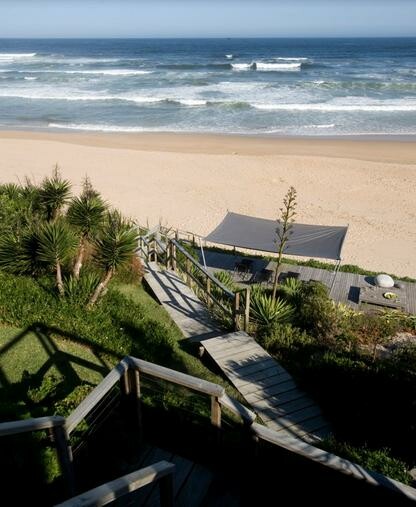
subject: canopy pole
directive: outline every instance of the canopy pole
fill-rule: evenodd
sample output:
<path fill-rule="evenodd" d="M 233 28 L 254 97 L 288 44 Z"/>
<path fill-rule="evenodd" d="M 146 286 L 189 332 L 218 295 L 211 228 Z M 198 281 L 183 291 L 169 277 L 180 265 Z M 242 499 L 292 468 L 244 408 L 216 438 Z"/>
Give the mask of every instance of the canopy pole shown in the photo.
<path fill-rule="evenodd" d="M 201 237 L 199 237 L 200 246 L 202 258 L 203 260 L 204 267 L 205 271 L 207 269 L 205 257 L 204 251 L 202 243 Z"/>
<path fill-rule="evenodd" d="M 334 272 L 334 274 L 332 282 L 329 293 L 331 295 L 335 282 L 337 274 L 339 270 L 341 262 L 341 260 L 340 258 L 337 262 Z"/>

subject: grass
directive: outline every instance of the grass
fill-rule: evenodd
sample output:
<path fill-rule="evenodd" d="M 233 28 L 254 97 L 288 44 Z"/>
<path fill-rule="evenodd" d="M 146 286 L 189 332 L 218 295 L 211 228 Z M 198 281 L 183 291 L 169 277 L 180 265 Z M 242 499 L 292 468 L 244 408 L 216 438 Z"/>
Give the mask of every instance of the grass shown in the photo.
<path fill-rule="evenodd" d="M 113 365 L 96 355 L 90 348 L 57 336 L 46 336 L 39 332 L 33 331 L 27 331 L 12 327 L 0 328 L 0 366 L 3 376 L 3 380 L 10 384 L 19 383 L 27 373 L 34 375 L 40 370 L 45 368 L 45 364 L 49 366 L 45 374 L 58 375 L 67 368 L 71 368 L 80 381 L 95 385 L 102 381 L 104 371 Z"/>

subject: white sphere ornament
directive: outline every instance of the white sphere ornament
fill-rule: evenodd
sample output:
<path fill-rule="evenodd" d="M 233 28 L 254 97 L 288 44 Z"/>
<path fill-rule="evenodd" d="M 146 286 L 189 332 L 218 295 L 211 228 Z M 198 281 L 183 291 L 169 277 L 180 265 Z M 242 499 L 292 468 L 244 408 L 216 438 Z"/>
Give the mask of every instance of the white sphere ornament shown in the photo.
<path fill-rule="evenodd" d="M 394 287 L 394 281 L 392 277 L 386 274 L 380 274 L 376 276 L 374 281 L 375 281 L 376 286 L 384 288 L 390 288 Z"/>

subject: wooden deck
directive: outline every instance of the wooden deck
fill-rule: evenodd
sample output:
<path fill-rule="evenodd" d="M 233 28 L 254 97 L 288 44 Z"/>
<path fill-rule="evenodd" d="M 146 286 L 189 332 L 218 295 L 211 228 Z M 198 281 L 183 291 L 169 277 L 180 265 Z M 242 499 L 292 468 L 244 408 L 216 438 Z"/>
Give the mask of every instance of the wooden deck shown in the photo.
<path fill-rule="evenodd" d="M 145 280 L 160 304 L 162 304 L 181 331 L 186 338 L 192 338 L 199 341 L 205 338 L 216 336 L 223 332 L 203 304 L 181 278 L 177 273 L 169 270 L 162 270 L 158 264 L 152 262 L 147 264 L 145 277 Z"/>
<path fill-rule="evenodd" d="M 304 281 L 315 280 L 324 283 L 331 290 L 330 295 L 333 300 L 347 305 L 356 310 L 360 309 L 360 289 L 373 286 L 373 281 L 372 277 L 352 273 L 338 272 L 333 285 L 334 273 L 330 271 L 306 266 L 282 264 L 282 273 L 296 273 L 299 279 Z M 234 265 L 239 256 L 231 253 L 224 253 L 206 250 L 205 257 L 208 271 L 213 274 L 217 271 L 222 270 L 229 271 L 234 273 Z M 406 282 L 402 282 L 406 298 L 405 311 L 412 314 L 416 314 L 416 283 Z M 260 272 L 269 263 L 265 260 L 260 258 L 253 259 L 252 276 L 245 280 L 240 280 L 236 279 L 237 282 L 248 283 L 252 283 L 256 280 L 254 276 L 256 272 Z"/>
<path fill-rule="evenodd" d="M 254 339 L 244 332 L 236 332 L 202 341 L 202 345 L 223 372 L 267 426 L 285 436 L 297 436 L 307 440 L 324 437 L 330 433 L 330 427 L 323 417 L 319 408 L 306 394 L 299 390 L 290 374 L 273 359 Z"/>

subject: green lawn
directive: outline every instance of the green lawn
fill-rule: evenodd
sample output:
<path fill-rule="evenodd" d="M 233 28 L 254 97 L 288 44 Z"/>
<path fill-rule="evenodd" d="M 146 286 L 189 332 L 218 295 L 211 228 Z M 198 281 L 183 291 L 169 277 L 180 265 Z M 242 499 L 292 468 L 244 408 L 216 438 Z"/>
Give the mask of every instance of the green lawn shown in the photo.
<path fill-rule="evenodd" d="M 40 371 L 45 375 L 52 374 L 59 376 L 71 375 L 78 377 L 80 381 L 92 384 L 98 384 L 107 370 L 112 366 L 107 359 L 93 352 L 90 348 L 60 337 L 47 335 L 39 331 L 25 331 L 21 329 L 12 327 L 0 328 L 0 369 L 2 376 L 2 384 L 12 384 L 21 382 L 25 371 L 33 375 Z"/>

